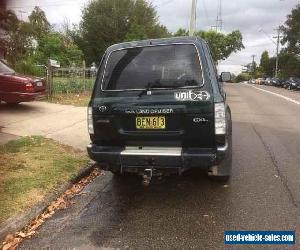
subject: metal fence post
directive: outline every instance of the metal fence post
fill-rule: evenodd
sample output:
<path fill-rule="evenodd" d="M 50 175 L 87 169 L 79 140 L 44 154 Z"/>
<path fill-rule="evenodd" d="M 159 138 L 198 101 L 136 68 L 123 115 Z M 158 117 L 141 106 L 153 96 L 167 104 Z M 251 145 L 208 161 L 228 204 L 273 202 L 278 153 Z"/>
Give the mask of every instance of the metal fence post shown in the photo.
<path fill-rule="evenodd" d="M 86 91 L 86 83 L 85 78 L 86 80 L 86 72 L 85 71 L 86 67 L 86 63 L 84 59 L 82 64 L 83 68 L 83 79 L 84 87 L 84 91 Z"/>
<path fill-rule="evenodd" d="M 52 67 L 50 61 L 51 60 L 49 60 L 47 72 L 48 72 L 48 98 L 52 99 L 50 98 L 52 98 L 53 90 L 53 76 Z"/>

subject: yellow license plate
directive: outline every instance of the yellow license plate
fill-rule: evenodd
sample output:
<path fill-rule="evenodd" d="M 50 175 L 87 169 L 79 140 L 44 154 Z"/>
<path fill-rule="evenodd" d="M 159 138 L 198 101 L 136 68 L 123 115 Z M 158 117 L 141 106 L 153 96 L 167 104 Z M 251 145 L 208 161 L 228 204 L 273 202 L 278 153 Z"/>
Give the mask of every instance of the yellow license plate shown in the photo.
<path fill-rule="evenodd" d="M 163 116 L 156 116 L 154 117 L 136 117 L 136 128 L 139 129 L 164 129 L 166 128 L 166 124 L 165 117 Z"/>

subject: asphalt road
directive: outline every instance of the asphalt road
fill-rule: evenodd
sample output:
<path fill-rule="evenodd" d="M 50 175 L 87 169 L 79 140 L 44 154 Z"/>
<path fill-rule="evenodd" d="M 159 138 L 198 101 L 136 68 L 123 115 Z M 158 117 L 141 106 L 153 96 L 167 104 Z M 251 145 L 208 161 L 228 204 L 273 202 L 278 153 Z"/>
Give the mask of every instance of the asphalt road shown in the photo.
<path fill-rule="evenodd" d="M 47 248 L 52 249 L 98 249 L 102 248 L 163 249 L 236 249 L 241 247 L 225 246 L 223 242 L 223 230 L 296 230 L 300 223 L 300 105 L 276 95 L 241 84 L 233 85 L 229 83 L 226 87 L 228 100 L 231 106 L 233 121 L 233 177 L 228 187 L 208 180 L 204 173 L 192 172 L 180 177 L 171 177 L 153 183 L 146 189 L 141 186 L 140 179 L 132 177 L 126 180 L 115 179 L 109 173 L 99 177 L 74 199 L 74 204 L 65 210 L 59 212 L 43 225 L 38 234 L 22 244 L 21 249 Z M 300 93 L 265 87 L 260 87 L 296 100 Z M 300 248 L 299 238 L 294 249 Z M 276 246 L 280 250 L 289 246 Z M 275 246 L 268 246 L 273 250 Z M 259 245 L 252 248 L 258 249 Z"/>

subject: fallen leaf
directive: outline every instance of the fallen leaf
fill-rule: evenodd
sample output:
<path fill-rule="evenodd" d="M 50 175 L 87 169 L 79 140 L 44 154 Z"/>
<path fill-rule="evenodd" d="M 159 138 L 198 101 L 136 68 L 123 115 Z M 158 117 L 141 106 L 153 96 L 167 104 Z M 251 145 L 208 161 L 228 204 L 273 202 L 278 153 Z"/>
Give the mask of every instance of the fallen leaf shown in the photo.
<path fill-rule="evenodd" d="M 27 235 L 23 232 L 19 232 L 18 234 L 17 232 L 17 235 L 23 238 L 27 237 L 25 236 Z"/>

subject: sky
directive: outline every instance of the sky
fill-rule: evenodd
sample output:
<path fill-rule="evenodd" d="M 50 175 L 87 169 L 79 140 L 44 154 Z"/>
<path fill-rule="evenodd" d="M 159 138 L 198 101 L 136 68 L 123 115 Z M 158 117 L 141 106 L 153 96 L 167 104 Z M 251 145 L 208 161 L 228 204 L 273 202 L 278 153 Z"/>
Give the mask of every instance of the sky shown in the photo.
<path fill-rule="evenodd" d="M 255 60 L 259 63 L 261 53 L 265 50 L 269 51 L 270 56 L 274 56 L 276 51 L 275 39 L 276 33 L 276 29 L 285 22 L 286 17 L 297 4 L 300 4 L 300 0 L 221 0 L 222 12 L 221 16 L 223 21 L 222 31 L 228 33 L 237 29 L 242 32 L 245 49 L 232 55 L 227 59 L 219 63 L 219 72 L 228 71 L 237 74 L 242 70 L 242 66 L 252 61 L 251 55 L 256 55 Z M 88 4 L 89 0 L 8 0 L 8 7 L 16 12 L 19 18 L 26 19 L 32 10 L 34 6 L 39 6 L 44 10 L 49 21 L 57 27 L 66 20 L 70 23 L 79 23 L 81 19 L 81 11 L 84 6 Z M 158 14 L 160 23 L 166 26 L 170 32 L 174 32 L 180 28 L 184 28 L 188 29 L 192 0 L 151 0 L 156 9 Z M 219 0 L 197 0 L 197 29 L 204 30 L 210 30 L 216 23 Z"/>

